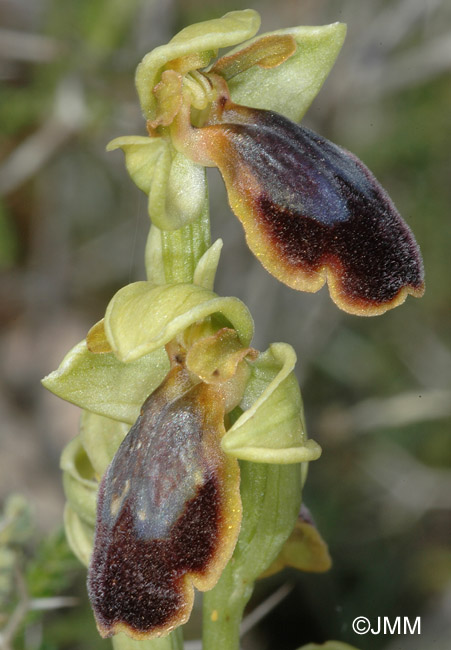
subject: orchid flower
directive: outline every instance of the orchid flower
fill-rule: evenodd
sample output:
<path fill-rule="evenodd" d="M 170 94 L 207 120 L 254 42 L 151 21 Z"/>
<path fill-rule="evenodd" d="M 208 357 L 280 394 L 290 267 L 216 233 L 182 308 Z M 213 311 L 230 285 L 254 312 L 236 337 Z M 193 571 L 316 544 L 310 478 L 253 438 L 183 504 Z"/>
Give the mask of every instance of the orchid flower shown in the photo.
<path fill-rule="evenodd" d="M 333 301 L 347 312 L 360 315 L 377 315 L 403 302 L 408 294 L 420 297 L 424 291 L 424 274 L 419 250 L 412 234 L 381 185 L 357 157 L 298 123 L 323 83 L 343 43 L 346 26 L 337 23 L 323 27 L 303 27 L 284 29 L 253 38 L 260 23 L 255 11 L 230 12 L 222 18 L 186 27 L 167 44 L 146 55 L 137 70 L 136 82 L 150 137 L 129 137 L 114 139 L 109 148 L 121 147 L 126 154 L 128 168 L 137 185 L 149 194 L 149 213 L 154 224 L 167 231 L 178 227 L 197 217 L 203 201 L 204 183 L 202 167 L 217 167 L 224 178 L 231 208 L 243 225 L 248 246 L 264 267 L 280 281 L 297 290 L 316 292 L 327 282 Z M 211 63 L 219 48 L 232 45 L 250 38 L 223 57 Z M 195 189 L 186 200 L 183 190 L 188 184 Z"/>
<path fill-rule="evenodd" d="M 124 632 L 136 639 L 156 637 L 187 621 L 193 602 L 193 589 L 210 590 L 217 582 L 235 547 L 241 524 L 240 474 L 237 460 L 297 466 L 320 457 L 320 446 L 306 437 L 300 394 L 293 372 L 296 357 L 290 345 L 274 344 L 261 356 L 248 346 L 253 334 L 253 322 L 245 305 L 235 298 L 221 298 L 202 286 L 187 283 L 157 285 L 139 281 L 120 290 L 111 301 L 104 317 L 64 359 L 59 369 L 42 381 L 54 393 L 84 408 L 80 435 L 64 450 L 62 464 L 67 499 L 66 528 L 71 546 L 82 561 L 89 566 L 89 591 L 101 636 Z M 204 271 L 218 261 L 209 249 L 197 266 Z M 266 560 L 254 566 L 254 579 L 266 569 Z M 286 514 L 290 530 L 294 524 L 291 505 Z"/>

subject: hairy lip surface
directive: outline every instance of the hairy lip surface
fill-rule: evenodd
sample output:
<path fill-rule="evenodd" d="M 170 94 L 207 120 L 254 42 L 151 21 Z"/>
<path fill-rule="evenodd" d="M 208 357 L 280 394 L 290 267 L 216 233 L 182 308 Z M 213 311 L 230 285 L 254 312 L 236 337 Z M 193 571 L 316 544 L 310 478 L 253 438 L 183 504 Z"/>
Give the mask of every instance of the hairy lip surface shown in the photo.
<path fill-rule="evenodd" d="M 150 638 L 161 634 L 186 621 L 192 608 L 193 588 L 208 589 L 214 585 L 233 550 L 240 524 L 239 473 L 237 461 L 226 456 L 220 448 L 220 439 L 223 432 L 224 407 L 215 390 L 203 383 L 191 384 L 186 370 L 174 366 L 162 384 L 144 403 L 140 416 L 127 435 L 100 484 L 95 544 L 88 577 L 88 589 L 100 634 L 105 637 L 121 631 L 137 639 Z"/>
<path fill-rule="evenodd" d="M 411 232 L 387 194 L 366 166 L 354 155 L 313 132 L 273 112 L 248 108 L 225 102 L 221 120 L 199 130 L 205 148 L 214 164 L 219 168 L 225 180 L 232 209 L 243 223 L 248 244 L 265 268 L 281 281 L 296 289 L 316 292 L 327 280 L 333 300 L 342 308 L 352 313 L 380 314 L 403 301 L 408 293 L 419 297 L 424 292 L 424 272 L 419 249 Z"/>

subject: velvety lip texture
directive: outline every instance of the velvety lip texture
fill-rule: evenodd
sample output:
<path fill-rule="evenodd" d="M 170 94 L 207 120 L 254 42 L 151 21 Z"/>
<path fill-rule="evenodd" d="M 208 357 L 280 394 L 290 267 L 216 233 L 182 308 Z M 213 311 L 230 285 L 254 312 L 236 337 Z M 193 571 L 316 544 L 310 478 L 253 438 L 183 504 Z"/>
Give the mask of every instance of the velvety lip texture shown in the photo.
<path fill-rule="evenodd" d="M 223 403 L 213 388 L 203 383 L 191 385 L 186 371 L 176 365 L 162 384 L 144 403 L 140 416 L 127 435 L 103 478 L 99 492 L 96 537 L 89 573 L 88 588 L 99 631 L 105 637 L 123 630 L 135 638 L 149 638 L 166 632 L 187 619 L 192 607 L 194 586 L 200 589 L 212 588 L 231 554 L 239 528 L 240 514 L 238 465 L 236 460 L 226 457 L 220 448 L 224 413 Z"/>
<path fill-rule="evenodd" d="M 362 315 L 380 314 L 404 301 L 407 295 L 421 296 L 424 291 L 424 273 L 419 249 L 409 228 L 399 214 L 390 198 L 369 170 L 357 157 L 310 130 L 274 112 L 234 105 L 225 94 L 218 98 L 211 122 L 200 128 L 186 127 L 188 147 L 207 164 L 217 166 L 224 177 L 231 207 L 243 224 L 248 245 L 266 269 L 278 279 L 294 289 L 315 292 L 327 281 L 333 300 L 345 311 Z"/>

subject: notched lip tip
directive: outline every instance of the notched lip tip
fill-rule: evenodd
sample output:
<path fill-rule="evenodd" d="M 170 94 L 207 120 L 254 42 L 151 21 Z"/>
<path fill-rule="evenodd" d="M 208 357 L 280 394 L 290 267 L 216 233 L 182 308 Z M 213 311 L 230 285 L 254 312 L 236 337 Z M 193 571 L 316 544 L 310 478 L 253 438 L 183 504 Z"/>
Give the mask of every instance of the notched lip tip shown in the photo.
<path fill-rule="evenodd" d="M 168 634 L 176 628 L 178 624 L 173 623 L 162 629 L 163 628 L 144 630 L 139 630 L 124 622 L 116 622 L 107 627 L 96 622 L 97 628 L 100 635 L 103 639 L 111 638 L 118 634 L 123 634 L 136 641 L 141 641 L 159 638 Z"/>
<path fill-rule="evenodd" d="M 419 286 L 409 286 L 410 290 L 409 292 L 412 296 L 420 298 L 424 295 L 426 289 L 426 285 L 424 280 Z"/>
<path fill-rule="evenodd" d="M 330 291 L 331 300 L 343 311 L 351 315 L 364 316 L 379 316 L 403 304 L 409 295 L 411 295 L 416 298 L 421 298 L 425 290 L 424 282 L 419 288 L 411 285 L 407 285 L 400 288 L 397 294 L 391 299 L 387 301 L 378 303 L 379 302 L 364 301 L 357 299 L 355 301 L 342 299 L 339 294 L 334 293 Z"/>

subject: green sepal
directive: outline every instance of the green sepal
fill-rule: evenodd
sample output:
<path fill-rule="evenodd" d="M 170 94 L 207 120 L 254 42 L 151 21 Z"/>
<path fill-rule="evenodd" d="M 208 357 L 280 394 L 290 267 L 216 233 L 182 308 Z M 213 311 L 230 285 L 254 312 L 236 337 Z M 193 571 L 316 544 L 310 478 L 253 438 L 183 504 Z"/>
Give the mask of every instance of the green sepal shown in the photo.
<path fill-rule="evenodd" d="M 133 361 L 166 344 L 190 325 L 217 313 L 227 320 L 237 332 L 244 346 L 249 345 L 253 332 L 253 322 L 247 307 L 237 298 L 222 298 L 210 291 L 198 286 L 186 283 L 161 286 L 155 286 L 148 282 L 136 282 L 123 288 L 116 293 L 107 308 L 105 318 L 105 333 L 112 348 L 118 358 L 125 362 Z"/>
<path fill-rule="evenodd" d="M 238 458 L 255 462 L 270 463 L 298 463 L 316 460 L 321 455 L 321 449 L 317 443 L 307 439 L 303 415 L 303 405 L 297 381 L 292 371 L 296 362 L 296 356 L 292 347 L 283 343 L 275 343 L 252 364 L 252 373 L 246 388 L 241 406 L 245 411 L 227 432 L 222 440 L 221 445 L 225 452 Z"/>
<path fill-rule="evenodd" d="M 142 404 L 150 393 L 158 387 L 169 370 L 169 360 L 163 347 L 157 347 L 148 354 L 130 363 L 122 363 L 113 353 L 101 354 L 93 354 L 87 349 L 86 341 L 82 341 L 71 350 L 63 360 L 58 369 L 50 374 L 42 380 L 43 385 L 54 394 L 87 410 L 120 421 L 133 424 L 138 416 Z"/>
<path fill-rule="evenodd" d="M 67 540 L 71 549 L 80 562 L 87 567 L 89 565 L 90 557 L 92 552 L 94 536 L 94 526 L 87 523 L 79 517 L 79 516 L 67 502 L 64 511 L 64 527 Z"/>
<path fill-rule="evenodd" d="M 205 172 L 203 167 L 195 163 L 174 149 L 169 140 L 159 137 L 153 138 L 141 136 L 125 136 L 114 139 L 107 145 L 108 152 L 120 148 L 124 151 L 127 171 L 137 186 L 149 196 L 148 212 L 153 224 L 162 230 L 176 230 L 199 218 L 203 210 L 207 192 Z"/>
<path fill-rule="evenodd" d="M 129 430 L 129 426 L 122 422 L 87 411 L 82 414 L 80 429 L 80 434 L 81 442 L 95 473 L 96 477 L 100 480 L 114 456 L 119 446 Z"/>
<path fill-rule="evenodd" d="M 157 102 L 152 90 L 160 79 L 163 69 L 170 61 L 195 54 L 203 54 L 194 67 L 205 67 L 211 58 L 215 56 L 218 49 L 232 46 L 252 37 L 258 31 L 260 24 L 260 16 L 253 10 L 248 9 L 241 11 L 233 11 L 228 13 L 221 18 L 206 21 L 188 26 L 175 35 L 168 44 L 157 47 L 145 56 L 137 68 L 135 81 L 142 109 L 146 119 L 154 120 L 157 113 Z"/>
<path fill-rule="evenodd" d="M 303 26 L 278 30 L 261 35 L 242 44 L 227 54 L 232 55 L 264 36 L 289 34 L 293 36 L 298 46 L 296 52 L 281 64 L 271 69 L 264 69 L 256 65 L 233 77 L 228 83 L 232 99 L 236 103 L 256 108 L 275 111 L 296 122 L 300 121 L 321 88 L 330 71 L 343 44 L 346 33 L 346 25 L 342 23 L 335 23 L 324 26 Z"/>
<path fill-rule="evenodd" d="M 82 445 L 80 436 L 77 437 L 70 441 L 63 451 L 60 462 L 60 467 L 63 472 L 63 483 L 65 495 L 67 500 L 74 512 L 78 514 L 81 519 L 88 524 L 94 526 L 96 519 L 96 503 L 98 483 L 95 477 L 93 468 Z"/>
<path fill-rule="evenodd" d="M 66 536 L 69 544 L 75 555 L 84 565 L 88 566 L 93 544 L 96 513 L 97 492 L 100 480 L 126 434 L 129 427 L 123 423 L 85 411 L 82 416 L 80 434 L 65 447 L 61 459 L 61 467 L 63 471 L 63 482 L 67 501 L 64 514 L 64 521 Z"/>
<path fill-rule="evenodd" d="M 298 648 L 298 650 L 359 650 L 355 646 L 344 643 L 340 641 L 327 641 L 321 645 L 319 645 L 316 643 L 307 643 L 307 645 L 303 645 L 302 648 Z"/>
<path fill-rule="evenodd" d="M 240 491 L 242 499 L 244 515 L 240 534 L 234 554 L 236 573 L 245 582 L 252 582 L 266 570 L 277 556 L 290 534 L 296 522 L 301 503 L 302 493 L 301 483 L 302 481 L 300 464 L 284 465 L 275 465 L 257 464 L 250 462 L 240 462 L 241 476 Z"/>

